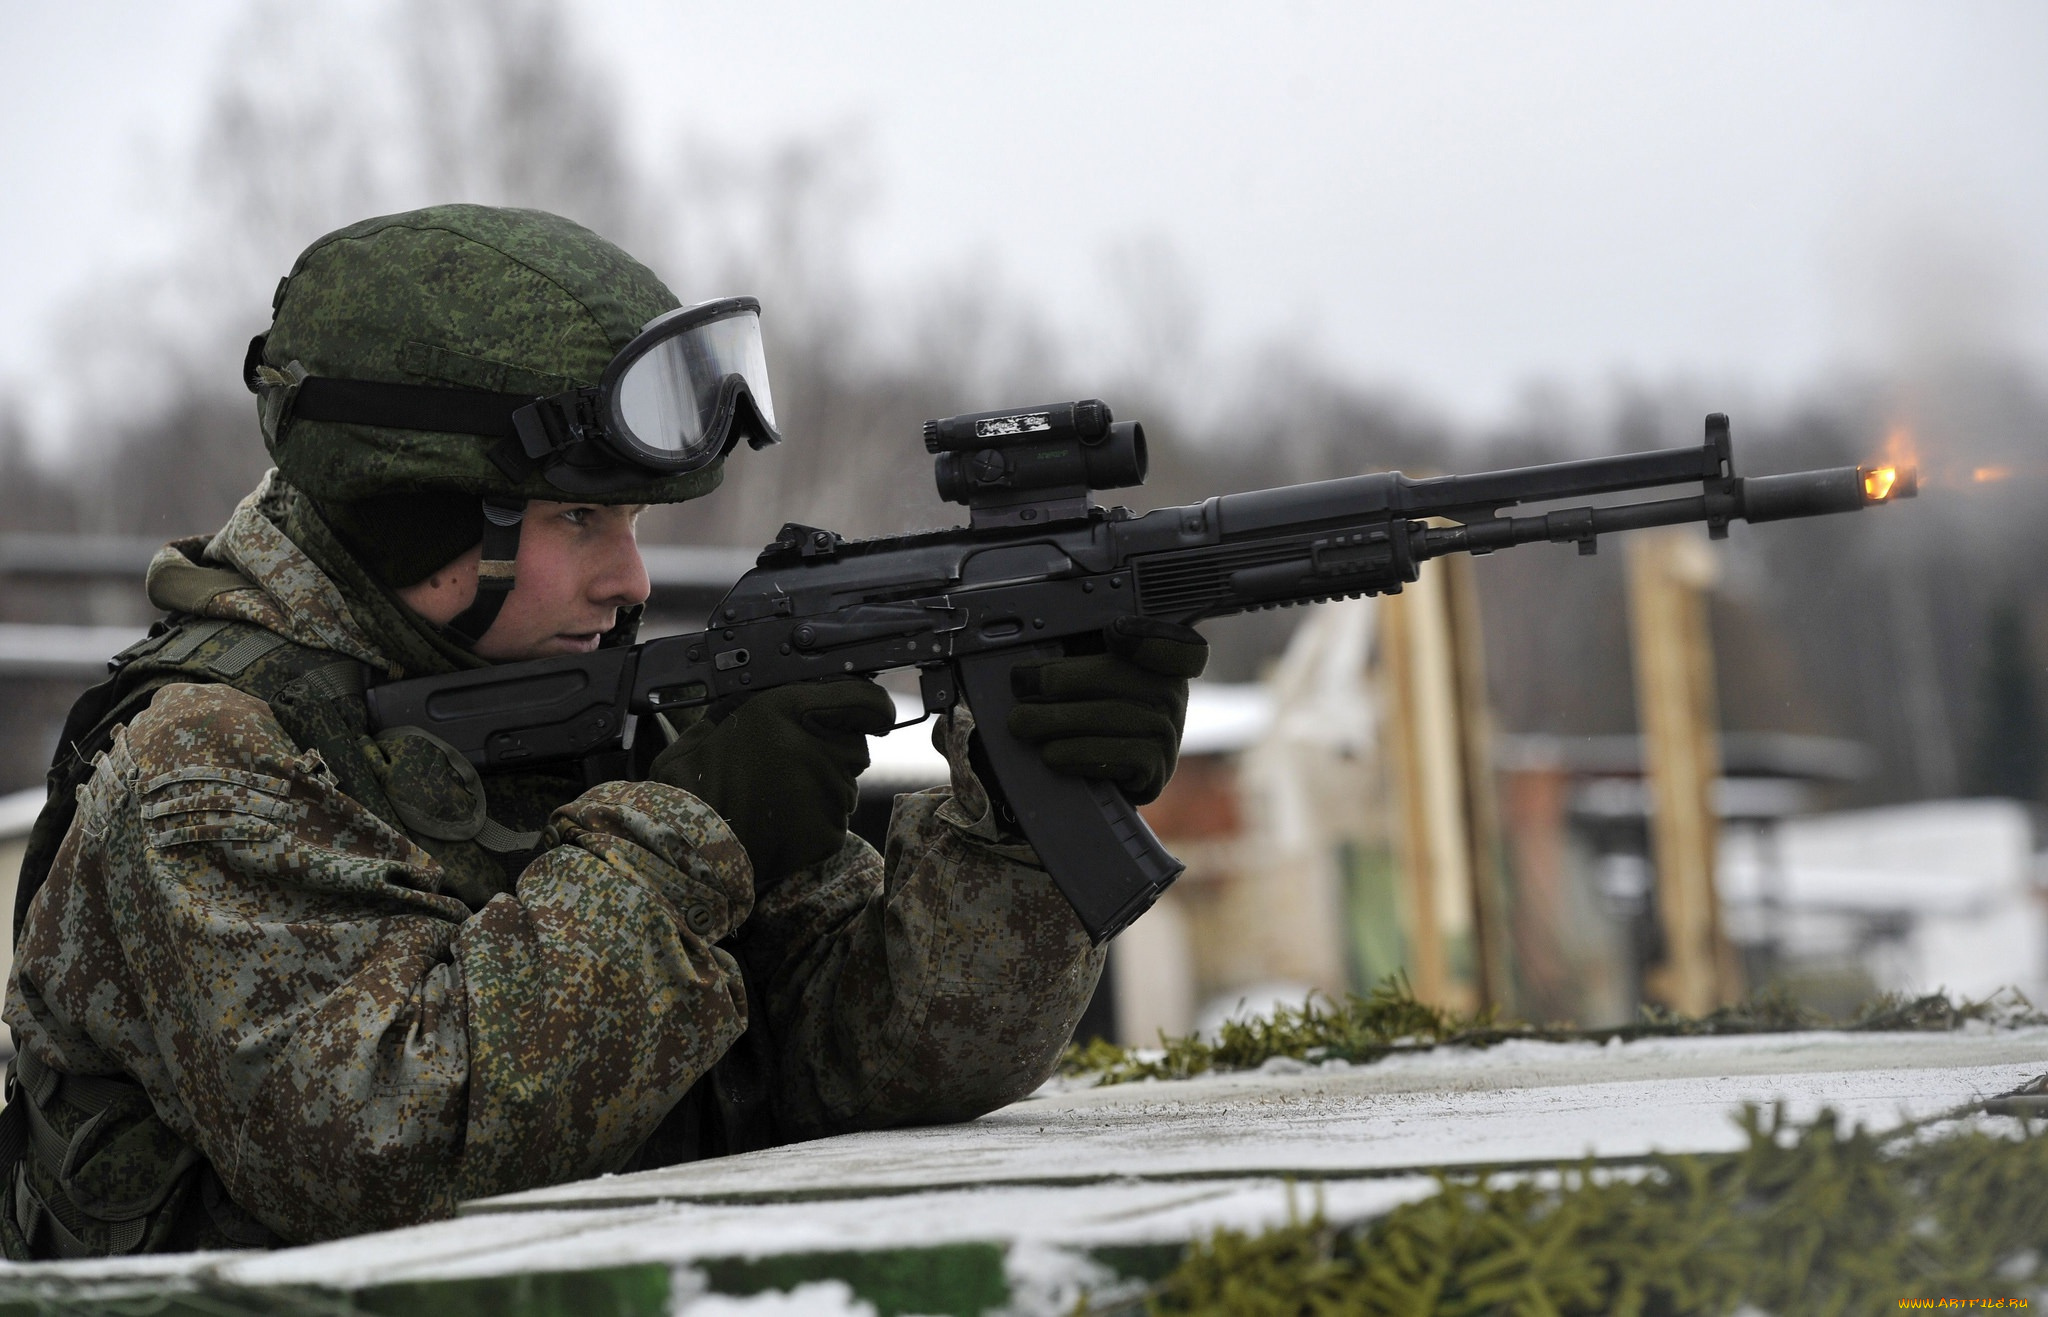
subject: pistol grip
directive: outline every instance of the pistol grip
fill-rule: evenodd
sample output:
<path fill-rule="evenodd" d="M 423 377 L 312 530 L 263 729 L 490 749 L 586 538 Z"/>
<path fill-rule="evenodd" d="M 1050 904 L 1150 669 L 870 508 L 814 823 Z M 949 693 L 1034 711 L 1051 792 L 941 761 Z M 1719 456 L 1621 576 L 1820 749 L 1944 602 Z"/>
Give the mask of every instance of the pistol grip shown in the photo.
<path fill-rule="evenodd" d="M 960 688 L 967 700 L 988 762 L 1024 834 L 1095 944 L 1111 938 L 1143 913 L 1186 867 L 1166 850 L 1137 811 L 1114 784 L 1058 773 L 1047 767 L 1037 749 L 1016 739 L 1008 732 L 1008 717 L 1015 703 L 1010 671 L 1020 660 L 1059 657 L 1063 652 L 1057 644 L 1011 650 L 959 660 Z"/>

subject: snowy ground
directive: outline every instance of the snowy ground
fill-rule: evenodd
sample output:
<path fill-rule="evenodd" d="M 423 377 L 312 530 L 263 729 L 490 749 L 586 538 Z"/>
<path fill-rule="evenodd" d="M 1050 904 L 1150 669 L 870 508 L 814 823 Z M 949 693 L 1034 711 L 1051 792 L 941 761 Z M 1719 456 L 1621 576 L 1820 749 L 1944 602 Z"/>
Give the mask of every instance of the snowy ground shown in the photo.
<path fill-rule="evenodd" d="M 1514 1042 L 1484 1051 L 1451 1049 L 1356 1067 L 1317 1067 L 1081 1090 L 1030 1099 L 965 1125 L 849 1136 L 628 1176 L 603 1178 L 469 1205 L 479 1215 L 540 1208 L 628 1206 L 663 1201 L 756 1202 L 976 1186 L 1045 1186 L 1276 1175 L 1318 1178 L 1392 1175 L 1449 1165 L 1494 1166 L 1735 1148 L 1741 1137 L 1729 1114 L 1746 1103 L 1785 1100 L 1798 1117 L 1828 1105 L 1874 1127 L 1931 1114 L 2008 1089 L 2048 1069 L 2048 1029 L 1970 1035 L 1859 1035 L 1820 1033 L 1648 1041 L 1609 1045 Z"/>
<path fill-rule="evenodd" d="M 1102 1249 L 1178 1244 L 1223 1226 L 1256 1228 L 1320 1206 L 1335 1221 L 1364 1219 L 1434 1191 L 1433 1167 L 1516 1168 L 1589 1156 L 1623 1165 L 1650 1152 L 1714 1151 L 1740 1144 L 1731 1115 L 1745 1103 L 1786 1102 L 1796 1116 L 1830 1106 L 1874 1127 L 1954 1110 L 2048 1072 L 2048 1028 L 1932 1035 L 1802 1034 L 1590 1044 L 1510 1043 L 1484 1052 L 1451 1049 L 1358 1067 L 1274 1065 L 1266 1072 L 1043 1094 L 962 1126 L 852 1136 L 472 1203 L 456 1221 L 272 1253 L 0 1268 L 0 1298 L 57 1283 L 69 1299 L 118 1277 L 239 1291 L 290 1285 L 348 1291 L 403 1282 L 476 1283 L 475 1278 L 655 1265 L 671 1278 L 669 1310 L 705 1317 L 725 1312 L 871 1312 L 831 1278 L 806 1279 L 783 1299 L 722 1297 L 705 1292 L 717 1261 L 982 1247 L 1017 1312 L 1062 1310 Z"/>

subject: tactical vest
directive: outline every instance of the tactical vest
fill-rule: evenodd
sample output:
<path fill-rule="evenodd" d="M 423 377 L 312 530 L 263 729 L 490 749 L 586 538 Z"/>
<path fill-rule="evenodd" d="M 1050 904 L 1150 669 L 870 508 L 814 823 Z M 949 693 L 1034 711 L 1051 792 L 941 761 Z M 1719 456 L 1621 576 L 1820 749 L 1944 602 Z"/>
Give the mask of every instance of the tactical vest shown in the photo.
<path fill-rule="evenodd" d="M 174 615 L 110 661 L 111 677 L 80 697 L 68 714 L 48 776 L 48 798 L 30 833 L 14 900 L 14 938 L 18 950 L 31 903 L 46 880 L 77 811 L 77 797 L 120 728 L 145 709 L 163 687 L 179 683 L 224 683 L 262 700 L 300 751 L 317 750 L 345 793 L 435 856 L 457 895 L 477 907 L 497 888 L 501 857 L 517 872 L 539 844 L 539 832 L 518 832 L 484 815 L 480 781 L 476 819 L 451 831 L 388 793 L 366 750 L 368 723 L 363 665 L 331 652 L 301 645 L 252 623 Z M 285 1242 L 229 1198 L 209 1162 L 161 1121 L 142 1087 L 131 1078 L 63 1075 L 22 1052 L 7 1068 L 5 1108 L 0 1110 L 0 1250 L 15 1261 L 216 1248 L 266 1248 Z M 773 1056 L 754 976 L 744 974 L 751 1027 L 676 1106 L 622 1169 L 639 1169 L 770 1146 L 779 1141 L 772 1113 Z"/>

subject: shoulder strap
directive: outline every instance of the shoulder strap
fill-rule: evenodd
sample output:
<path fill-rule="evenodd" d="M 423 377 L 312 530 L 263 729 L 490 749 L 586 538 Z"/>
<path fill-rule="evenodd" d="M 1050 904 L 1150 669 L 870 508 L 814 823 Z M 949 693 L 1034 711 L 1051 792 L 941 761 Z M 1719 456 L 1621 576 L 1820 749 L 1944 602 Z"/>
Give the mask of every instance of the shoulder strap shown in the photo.
<path fill-rule="evenodd" d="M 361 667 L 356 661 L 297 643 L 253 623 L 182 616 L 156 624 L 148 637 L 110 660 L 110 678 L 84 693 L 69 711 L 47 778 L 47 800 L 31 829 L 17 883 L 13 915 L 13 939 L 18 948 L 30 904 L 43 885 L 76 812 L 76 791 L 92 775 L 95 758 L 111 744 L 114 730 L 141 712 L 164 686 L 176 683 L 227 683 L 275 706 L 281 693 L 301 694 L 311 700 L 360 704 L 364 682 Z M 302 748 L 320 748 L 329 760 L 361 756 L 351 746 L 310 745 L 290 720 L 279 719 Z M 383 816 L 389 811 L 380 791 L 364 803 Z M 356 795 L 350 773 L 342 772 L 344 788 Z"/>

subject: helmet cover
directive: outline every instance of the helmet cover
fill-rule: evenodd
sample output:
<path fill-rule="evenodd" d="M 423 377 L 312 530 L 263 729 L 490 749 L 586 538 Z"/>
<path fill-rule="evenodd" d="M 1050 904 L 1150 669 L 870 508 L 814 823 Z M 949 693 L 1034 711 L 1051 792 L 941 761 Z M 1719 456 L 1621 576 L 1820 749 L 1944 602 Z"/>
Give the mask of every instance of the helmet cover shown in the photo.
<path fill-rule="evenodd" d="M 314 376 L 545 395 L 593 384 L 647 321 L 680 305 L 653 272 L 616 246 L 570 220 L 543 211 L 455 204 L 369 219 L 329 234 L 309 246 L 280 285 L 258 363 L 259 414 L 267 448 L 285 479 L 329 507 L 401 490 L 612 503 L 680 502 L 710 492 L 722 478 L 719 464 L 667 477 L 647 472 L 595 496 L 567 495 L 535 470 L 515 478 L 492 461 L 487 437 L 294 418 L 290 407 L 298 378 Z"/>

